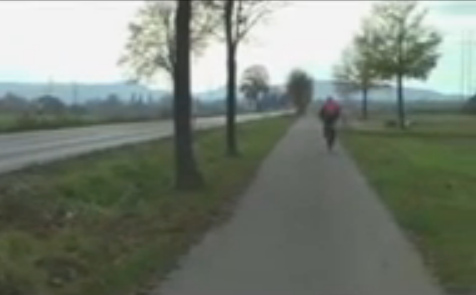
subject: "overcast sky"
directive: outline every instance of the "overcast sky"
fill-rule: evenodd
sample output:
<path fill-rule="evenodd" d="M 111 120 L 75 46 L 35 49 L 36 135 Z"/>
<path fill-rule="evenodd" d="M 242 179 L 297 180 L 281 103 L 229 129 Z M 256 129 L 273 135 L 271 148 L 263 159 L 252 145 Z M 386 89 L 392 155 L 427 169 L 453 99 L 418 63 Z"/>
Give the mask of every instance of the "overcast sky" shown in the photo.
<path fill-rule="evenodd" d="M 71 82 L 110 82 L 124 79 L 123 70 L 116 65 L 128 35 L 127 26 L 142 2 L 137 1 L 82 1 L 49 2 L 43 1 L 0 1 L 0 35 L 3 39 L 0 48 L 0 81 L 46 82 L 51 76 L 54 81 Z M 290 70 L 296 67 L 301 67 L 309 71 L 318 79 L 330 79 L 332 67 L 338 60 L 344 47 L 349 43 L 362 18 L 369 12 L 371 1 L 292 1 L 284 8 L 278 11 L 265 23 L 257 27 L 250 41 L 241 47 L 239 53 L 240 71 L 246 66 L 257 63 L 267 66 L 274 82 L 279 83 L 284 81 Z M 442 56 L 438 66 L 426 82 L 410 84 L 450 93 L 460 91 L 461 65 L 461 48 L 462 32 L 476 26 L 476 1 L 423 1 L 431 10 L 427 21 L 443 33 L 444 42 L 441 48 Z M 213 44 L 194 66 L 193 81 L 195 90 L 199 91 L 224 85 L 224 48 L 222 44 Z M 163 80 L 156 83 L 163 86 Z M 474 75 L 476 81 L 476 69 Z"/>

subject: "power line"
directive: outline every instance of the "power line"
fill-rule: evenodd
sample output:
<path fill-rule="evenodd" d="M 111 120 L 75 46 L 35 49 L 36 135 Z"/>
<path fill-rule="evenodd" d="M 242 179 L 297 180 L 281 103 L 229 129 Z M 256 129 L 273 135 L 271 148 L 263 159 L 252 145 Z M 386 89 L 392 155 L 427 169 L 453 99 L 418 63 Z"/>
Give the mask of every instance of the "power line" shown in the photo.
<path fill-rule="evenodd" d="M 473 32 L 469 30 L 469 34 L 467 46 L 466 45 L 467 50 L 468 60 L 465 66 L 466 66 L 467 70 L 467 83 L 466 81 L 467 86 L 467 90 L 466 95 L 469 96 L 472 94 L 472 77 L 473 73 L 472 69 L 473 59 L 472 49 L 473 37 Z"/>
<path fill-rule="evenodd" d="M 468 47 L 468 53 L 471 57 L 467 65 L 469 73 L 468 78 L 468 97 L 473 95 L 474 93 L 474 75 L 475 73 L 473 68 L 475 56 L 474 51 L 474 46 L 475 42 L 474 37 L 474 31 L 470 29 L 470 37 Z"/>
<path fill-rule="evenodd" d="M 48 79 L 47 86 L 46 84 L 45 90 L 45 94 L 48 95 L 52 95 L 53 89 L 53 82 L 54 84 L 52 76 L 49 76 Z"/>
<path fill-rule="evenodd" d="M 465 86 L 466 88 L 465 79 L 465 36 L 465 31 L 462 31 L 461 36 L 461 50 L 460 55 L 461 53 L 460 77 L 460 92 L 462 97 L 464 98 L 465 96 Z"/>
<path fill-rule="evenodd" d="M 465 31 L 462 32 L 461 49 L 461 57 L 460 80 L 460 89 L 462 97 L 466 98 L 476 93 L 475 87 L 476 83 L 473 78 L 474 51 L 476 43 L 473 30 Z"/>
<path fill-rule="evenodd" d="M 75 106 L 78 102 L 78 88 L 76 82 L 73 82 L 72 85 L 72 91 L 73 99 L 73 103 Z"/>

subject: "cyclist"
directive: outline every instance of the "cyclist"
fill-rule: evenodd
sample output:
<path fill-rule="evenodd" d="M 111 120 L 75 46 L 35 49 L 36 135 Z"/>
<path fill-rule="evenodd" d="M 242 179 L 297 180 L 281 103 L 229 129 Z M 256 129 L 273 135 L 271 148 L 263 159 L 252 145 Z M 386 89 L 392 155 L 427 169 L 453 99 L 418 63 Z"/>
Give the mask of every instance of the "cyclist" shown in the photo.
<path fill-rule="evenodd" d="M 323 123 L 323 132 L 326 139 L 327 145 L 329 150 L 332 150 L 335 140 L 336 134 L 335 125 L 340 116 L 341 109 L 339 104 L 330 96 L 329 96 L 320 110 L 319 115 L 320 118 Z"/>

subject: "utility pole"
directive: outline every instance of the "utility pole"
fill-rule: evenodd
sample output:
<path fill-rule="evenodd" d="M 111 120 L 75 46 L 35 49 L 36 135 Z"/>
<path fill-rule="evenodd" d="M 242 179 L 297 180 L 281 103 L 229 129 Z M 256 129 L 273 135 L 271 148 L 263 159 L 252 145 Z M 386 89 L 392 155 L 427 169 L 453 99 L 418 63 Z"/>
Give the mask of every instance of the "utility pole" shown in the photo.
<path fill-rule="evenodd" d="M 465 80 L 465 73 L 466 75 L 465 68 L 466 63 L 465 65 L 466 59 L 465 61 L 466 54 L 465 50 L 466 36 L 465 31 L 462 31 L 461 38 L 461 50 L 460 55 L 461 53 L 460 77 L 460 91 L 462 99 L 465 99 L 466 95 L 465 94 L 466 85 Z"/>
<path fill-rule="evenodd" d="M 53 82 L 54 84 L 52 76 L 49 76 L 49 77 L 46 89 L 46 93 L 44 94 L 49 95 L 51 96 L 53 91 Z"/>
<path fill-rule="evenodd" d="M 467 75 L 466 84 L 467 89 L 466 93 L 467 97 L 471 96 L 473 91 L 472 87 L 473 81 L 472 77 L 473 71 L 472 72 L 473 56 L 472 51 L 473 35 L 473 31 L 469 31 L 468 42 L 467 47 L 466 45 L 468 58 L 466 65 L 467 71 Z"/>
<path fill-rule="evenodd" d="M 73 105 L 76 105 L 78 102 L 78 90 L 76 82 L 73 82 L 72 85 L 72 89 Z"/>
<path fill-rule="evenodd" d="M 470 72 L 469 85 L 469 90 L 468 97 L 470 97 L 474 95 L 476 90 L 474 87 L 475 86 L 475 82 L 473 78 L 474 56 L 474 45 L 476 44 L 474 38 L 474 30 L 471 30 L 470 35 L 468 50 L 471 55 L 471 59 L 468 63 L 468 67 Z"/>
<path fill-rule="evenodd" d="M 476 81 L 473 80 L 474 50 L 476 44 L 474 38 L 474 30 L 468 31 L 462 31 L 461 52 L 461 67 L 460 88 L 461 94 L 463 99 L 466 99 L 476 93 L 475 84 L 476 86 Z"/>

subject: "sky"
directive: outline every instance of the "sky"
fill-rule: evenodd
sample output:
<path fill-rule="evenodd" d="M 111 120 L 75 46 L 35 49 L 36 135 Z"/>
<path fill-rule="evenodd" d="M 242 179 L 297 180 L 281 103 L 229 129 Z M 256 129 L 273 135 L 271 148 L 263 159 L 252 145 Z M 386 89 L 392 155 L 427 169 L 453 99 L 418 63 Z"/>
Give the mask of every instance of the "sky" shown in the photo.
<path fill-rule="evenodd" d="M 116 65 L 128 36 L 127 26 L 143 3 L 135 1 L 0 1 L 0 35 L 3 39 L 0 48 L 0 81 L 9 82 L 72 82 L 103 83 L 126 79 L 124 69 Z M 338 62 L 342 51 L 350 42 L 362 19 L 369 13 L 373 1 L 290 1 L 286 6 L 276 11 L 264 22 L 257 26 L 246 43 L 239 48 L 239 72 L 252 64 L 261 64 L 267 67 L 273 83 L 282 83 L 293 68 L 304 68 L 317 79 L 332 79 L 332 66 Z M 421 5 L 430 8 L 427 23 L 433 26 L 443 34 L 444 40 L 440 50 L 442 57 L 426 82 L 408 82 L 408 85 L 426 88 L 448 93 L 461 93 L 461 69 L 462 35 L 476 25 L 476 1 L 422 1 Z M 225 83 L 225 50 L 223 44 L 215 43 L 210 45 L 203 55 L 194 63 L 192 80 L 194 91 L 202 91 L 219 87 Z M 170 87 L 163 78 L 159 77 L 153 86 L 161 88 Z M 472 47 L 476 50 L 476 41 Z M 474 75 L 476 87 L 476 70 Z"/>

